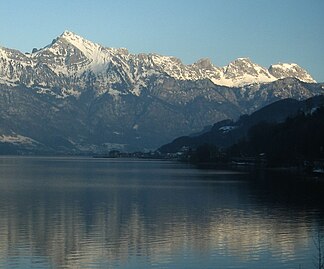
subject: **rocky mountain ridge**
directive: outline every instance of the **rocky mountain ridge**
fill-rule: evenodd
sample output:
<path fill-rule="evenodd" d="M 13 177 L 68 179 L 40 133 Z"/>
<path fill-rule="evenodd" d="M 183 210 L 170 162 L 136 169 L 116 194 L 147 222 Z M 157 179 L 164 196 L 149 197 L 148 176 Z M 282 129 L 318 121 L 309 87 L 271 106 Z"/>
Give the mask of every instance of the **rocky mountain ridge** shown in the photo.
<path fill-rule="evenodd" d="M 281 64 L 273 65 L 268 69 L 254 63 L 247 58 L 239 58 L 224 67 L 214 66 L 209 59 L 202 59 L 191 65 L 185 65 L 178 58 L 153 54 L 131 54 L 125 49 L 107 48 L 87 40 L 69 31 L 65 31 L 50 44 L 42 49 L 36 50 L 29 54 L 23 53 L 12 49 L 0 48 L 0 73 L 2 83 L 24 84 L 29 87 L 64 87 L 68 91 L 73 92 L 73 88 L 85 88 L 90 84 L 97 89 L 98 93 L 105 91 L 111 91 L 114 95 L 114 83 L 125 83 L 128 87 L 128 91 L 138 95 L 150 76 L 165 74 L 177 80 L 196 80 L 209 79 L 216 85 L 235 87 L 258 83 L 266 83 L 288 77 L 293 77 L 305 82 L 314 83 L 315 81 L 307 72 L 296 64 Z"/>

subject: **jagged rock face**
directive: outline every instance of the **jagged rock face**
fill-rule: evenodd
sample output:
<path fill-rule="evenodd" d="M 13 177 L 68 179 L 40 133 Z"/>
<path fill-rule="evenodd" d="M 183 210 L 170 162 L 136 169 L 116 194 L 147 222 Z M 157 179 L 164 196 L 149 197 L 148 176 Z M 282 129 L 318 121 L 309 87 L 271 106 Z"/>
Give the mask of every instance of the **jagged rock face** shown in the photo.
<path fill-rule="evenodd" d="M 243 113 L 248 113 L 278 99 L 289 97 L 303 99 L 324 92 L 321 84 L 308 84 L 300 81 L 315 82 L 307 72 L 293 64 L 291 71 L 288 65 L 283 69 L 273 66 L 268 70 L 245 58 L 241 58 L 222 68 L 214 66 L 208 59 L 203 59 L 191 65 L 184 65 L 179 59 L 155 54 L 132 55 L 125 49 L 105 48 L 66 31 L 49 45 L 30 54 L 25 54 L 13 49 L 0 48 L 0 149 L 12 149 L 12 145 L 18 148 L 23 148 L 27 151 L 49 153 L 87 153 L 100 152 L 115 148 L 131 150 L 140 149 L 154 149 L 178 136 L 198 131 L 205 126 L 227 118 L 236 118 Z M 280 80 L 286 77 L 295 77 Z"/>

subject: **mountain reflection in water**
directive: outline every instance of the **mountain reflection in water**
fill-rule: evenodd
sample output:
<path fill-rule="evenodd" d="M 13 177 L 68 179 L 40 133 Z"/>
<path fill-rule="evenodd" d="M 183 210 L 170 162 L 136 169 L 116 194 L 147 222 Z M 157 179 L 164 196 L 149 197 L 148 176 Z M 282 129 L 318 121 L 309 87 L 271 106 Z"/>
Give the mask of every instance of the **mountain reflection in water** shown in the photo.
<path fill-rule="evenodd" d="M 312 195 L 313 187 L 308 188 L 289 185 L 277 179 L 270 183 L 266 177 L 249 173 L 239 173 L 231 171 L 200 170 L 188 165 L 168 162 L 94 159 L 42 158 L 9 158 L 1 157 L 0 165 L 0 268 L 7 268 L 192 268 L 296 268 L 300 265 L 304 268 L 312 268 L 316 251 L 312 240 L 319 228 L 323 228 L 323 210 L 319 196 Z"/>

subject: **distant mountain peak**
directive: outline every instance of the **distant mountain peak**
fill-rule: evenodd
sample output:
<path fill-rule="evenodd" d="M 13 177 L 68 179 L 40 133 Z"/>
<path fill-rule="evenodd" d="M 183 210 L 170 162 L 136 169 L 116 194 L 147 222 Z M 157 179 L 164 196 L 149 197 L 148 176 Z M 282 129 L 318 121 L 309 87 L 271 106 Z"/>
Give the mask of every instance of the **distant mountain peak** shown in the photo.
<path fill-rule="evenodd" d="M 90 41 L 70 31 L 65 30 L 59 37 L 59 40 L 63 40 L 62 39 L 66 41 L 78 49 L 88 58 L 94 57 L 93 56 L 94 51 L 98 51 L 102 46 L 100 46 L 100 45 Z"/>
<path fill-rule="evenodd" d="M 248 84 L 263 83 L 269 83 L 277 79 L 271 75 L 266 68 L 252 62 L 249 58 L 245 57 L 241 57 L 236 59 L 228 64 L 228 65 L 222 68 L 223 76 L 223 84 L 227 86 L 243 86 Z"/>

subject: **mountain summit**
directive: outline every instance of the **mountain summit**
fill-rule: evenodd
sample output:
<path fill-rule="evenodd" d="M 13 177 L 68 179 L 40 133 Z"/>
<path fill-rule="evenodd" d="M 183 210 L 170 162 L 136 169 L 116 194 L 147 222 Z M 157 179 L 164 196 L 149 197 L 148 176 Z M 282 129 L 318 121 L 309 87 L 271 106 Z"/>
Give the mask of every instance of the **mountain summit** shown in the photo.
<path fill-rule="evenodd" d="M 0 47 L 0 153 L 6 153 L 79 154 L 105 152 L 111 149 L 137 150 L 154 149 L 180 135 L 196 132 L 207 126 L 220 120 L 237 118 L 244 113 L 250 113 L 274 101 L 286 98 L 304 99 L 324 92 L 324 85 L 316 83 L 308 73 L 296 64 L 274 64 L 268 69 L 254 63 L 249 58 L 238 58 L 224 67 L 217 67 L 208 59 L 201 59 L 190 65 L 184 65 L 179 58 L 154 54 L 131 54 L 125 49 L 108 48 L 87 40 L 69 31 L 65 31 L 48 45 L 40 49 L 35 49 L 30 53 L 23 53 L 17 50 Z"/>

